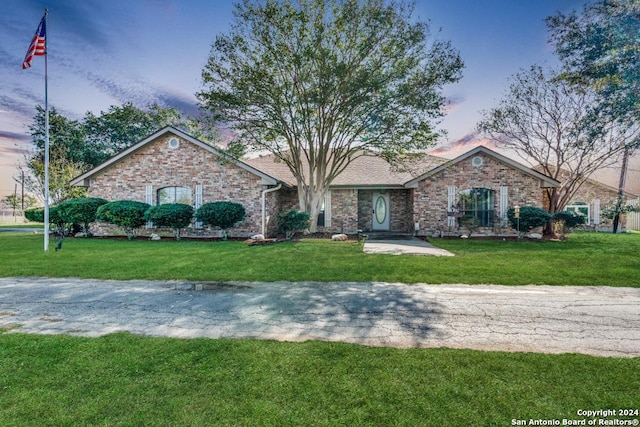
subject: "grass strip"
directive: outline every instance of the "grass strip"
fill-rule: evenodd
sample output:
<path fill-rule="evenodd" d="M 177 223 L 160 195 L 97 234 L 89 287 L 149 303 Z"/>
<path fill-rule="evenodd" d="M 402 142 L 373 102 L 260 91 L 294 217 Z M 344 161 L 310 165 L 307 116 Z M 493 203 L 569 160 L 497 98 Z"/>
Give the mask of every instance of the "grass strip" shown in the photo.
<path fill-rule="evenodd" d="M 513 419 L 576 419 L 579 409 L 620 408 L 637 408 L 637 392 L 640 388 L 640 359 L 602 358 L 573 354 L 555 355 L 469 351 L 442 349 L 404 349 L 372 348 L 348 344 L 319 342 L 289 343 L 255 340 L 229 340 L 152 338 L 118 334 L 95 338 L 14 334 L 1 334 L 0 339 L 0 424 L 4 426 L 103 426 L 126 425 L 181 426 L 279 425 L 334 426 L 338 425 L 407 426 L 511 425 Z"/>
<path fill-rule="evenodd" d="M 250 247 L 243 242 L 217 242 L 125 240 L 78 238 L 65 240 L 61 251 L 44 253 L 41 235 L 2 233 L 0 237 L 0 277 L 27 276 L 70 277 L 108 279 L 137 279 L 219 281 L 322 281 L 427 283 L 431 284 L 450 283 L 516 285 L 536 284 L 542 285 L 619 286 L 640 287 L 640 234 L 573 233 L 565 242 L 436 239 L 430 242 L 454 253 L 455 257 L 438 257 L 382 255 L 364 254 L 360 243 L 309 239 L 266 246 Z"/>

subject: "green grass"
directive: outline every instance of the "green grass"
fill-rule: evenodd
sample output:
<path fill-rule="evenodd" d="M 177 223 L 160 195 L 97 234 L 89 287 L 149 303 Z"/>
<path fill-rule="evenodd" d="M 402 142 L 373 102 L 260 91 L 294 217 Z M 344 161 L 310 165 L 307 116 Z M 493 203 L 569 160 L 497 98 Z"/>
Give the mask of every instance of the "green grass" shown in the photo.
<path fill-rule="evenodd" d="M 269 246 L 251 247 L 242 242 L 134 241 L 78 238 L 65 240 L 61 251 L 44 253 L 42 235 L 2 233 L 0 237 L 0 277 L 26 276 L 77 277 L 83 278 L 224 281 L 337 281 L 363 282 L 374 281 L 435 284 L 451 283 L 519 285 L 532 284 L 561 285 L 595 285 L 640 287 L 640 234 L 573 233 L 563 242 L 438 239 L 431 240 L 434 244 L 455 253 L 455 257 L 396 256 L 363 254 L 362 245 L 351 242 L 336 242 L 321 240 L 303 240 L 299 242 L 287 242 Z"/>
<path fill-rule="evenodd" d="M 99 339 L 15 334 L 0 334 L 0 426 L 103 426 L 126 425 L 181 426 L 299 426 L 412 426 L 511 425 L 511 419 L 576 419 L 578 409 L 600 409 L 637 408 L 637 392 L 640 388 L 640 359 L 600 358 L 573 354 L 553 355 L 468 351 L 441 349 L 432 350 L 372 348 L 340 343 L 307 342 L 294 344 L 254 340 L 228 340 L 144 338 L 123 334 L 108 335 Z"/>

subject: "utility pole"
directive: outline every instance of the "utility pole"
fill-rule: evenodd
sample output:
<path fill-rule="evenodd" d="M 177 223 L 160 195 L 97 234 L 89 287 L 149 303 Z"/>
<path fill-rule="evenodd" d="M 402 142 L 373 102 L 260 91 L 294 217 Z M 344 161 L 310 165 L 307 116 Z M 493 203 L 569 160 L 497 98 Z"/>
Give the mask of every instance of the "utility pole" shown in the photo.
<path fill-rule="evenodd" d="M 628 145 L 624 150 L 621 170 L 619 182 L 618 192 L 615 211 L 615 215 L 613 221 L 613 234 L 617 233 L 619 225 L 620 213 L 622 210 L 623 201 L 624 197 L 624 190 L 628 165 L 628 161 L 630 153 Z"/>
<path fill-rule="evenodd" d="M 25 195 L 24 191 L 25 187 L 25 183 L 24 170 L 21 170 L 21 210 L 24 216 L 25 205 L 24 207 L 25 199 Z"/>
<path fill-rule="evenodd" d="M 14 188 L 14 196 L 12 205 L 13 207 L 13 216 L 15 219 L 16 215 L 17 199 L 17 183 L 15 183 Z"/>

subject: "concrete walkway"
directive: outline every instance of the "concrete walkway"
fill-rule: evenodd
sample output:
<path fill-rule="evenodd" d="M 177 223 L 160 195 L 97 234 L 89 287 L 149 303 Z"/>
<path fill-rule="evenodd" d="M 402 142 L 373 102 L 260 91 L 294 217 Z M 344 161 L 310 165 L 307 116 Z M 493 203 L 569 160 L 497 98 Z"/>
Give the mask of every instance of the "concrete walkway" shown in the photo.
<path fill-rule="evenodd" d="M 444 347 L 490 350 L 556 353 L 581 353 L 602 356 L 640 357 L 640 289 L 634 288 L 465 285 L 413 285 L 382 283 L 323 283 L 311 282 L 239 283 L 139 281 L 117 281 L 43 278 L 0 278 L 0 328 L 14 332 L 49 334 L 68 334 L 93 337 L 120 331 L 143 335 L 188 338 L 255 338 L 288 341 L 320 340 L 405 348 L 423 348 Z"/>
<path fill-rule="evenodd" d="M 387 240 L 366 240 L 362 252 L 372 254 L 410 255 L 437 256 L 454 256 L 454 254 L 446 250 L 438 248 L 426 241 L 413 237 L 414 238 Z"/>

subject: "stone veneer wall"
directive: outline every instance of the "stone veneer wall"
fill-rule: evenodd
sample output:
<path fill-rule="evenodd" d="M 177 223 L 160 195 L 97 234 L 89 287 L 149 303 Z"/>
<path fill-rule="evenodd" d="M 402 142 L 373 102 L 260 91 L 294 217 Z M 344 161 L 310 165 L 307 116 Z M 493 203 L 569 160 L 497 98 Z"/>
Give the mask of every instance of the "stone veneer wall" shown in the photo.
<path fill-rule="evenodd" d="M 500 186 L 508 186 L 508 207 L 517 205 L 543 207 L 543 193 L 539 180 L 491 157 L 483 154 L 477 154 L 482 160 L 481 166 L 472 166 L 472 158 L 465 159 L 448 168 L 419 182 L 413 193 L 413 208 L 414 222 L 419 224 L 418 235 L 431 235 L 435 233 L 446 233 L 452 231 L 457 231 L 457 226 L 450 229 L 447 224 L 448 198 L 448 186 L 455 186 L 457 192 L 472 188 L 487 188 L 495 191 L 495 204 L 494 208 L 497 217 L 500 200 Z M 498 230 L 481 228 L 480 231 L 490 235 Z M 513 231 L 509 229 L 500 231 Z"/>
<path fill-rule="evenodd" d="M 162 188 L 173 186 L 192 188 L 192 200 L 195 204 L 195 189 L 198 184 L 202 185 L 202 204 L 217 201 L 230 201 L 242 204 L 246 211 L 246 218 L 228 233 L 232 237 L 243 237 L 260 232 L 261 224 L 261 192 L 268 187 L 261 184 L 261 178 L 232 163 L 222 161 L 215 155 L 188 141 L 180 139 L 179 148 L 169 148 L 168 141 L 173 135 L 158 138 L 98 174 L 91 179 L 88 196 L 105 198 L 110 201 L 125 200 L 146 201 L 146 185 L 152 185 L 153 204 L 157 203 L 157 191 Z M 268 196 L 268 215 L 273 218 L 275 213 L 270 212 L 277 204 L 277 197 L 271 192 Z M 206 229 L 203 231 L 195 230 L 197 235 L 208 236 L 219 236 L 219 231 Z"/>

